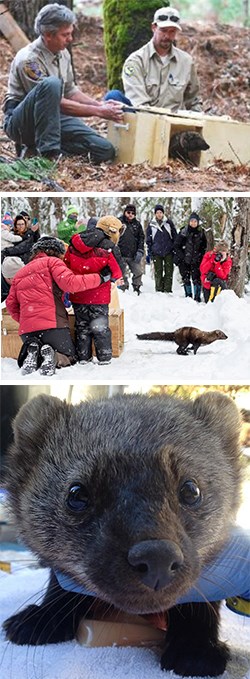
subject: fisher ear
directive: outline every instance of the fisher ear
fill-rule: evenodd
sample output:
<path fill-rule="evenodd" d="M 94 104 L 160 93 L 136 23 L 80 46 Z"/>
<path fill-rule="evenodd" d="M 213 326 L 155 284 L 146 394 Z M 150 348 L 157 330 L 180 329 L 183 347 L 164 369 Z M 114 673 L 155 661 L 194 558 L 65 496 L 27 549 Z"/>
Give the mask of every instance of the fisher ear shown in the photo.
<path fill-rule="evenodd" d="M 18 485 L 25 483 L 33 467 L 37 464 L 42 452 L 44 444 L 51 431 L 52 425 L 56 422 L 59 428 L 61 417 L 65 422 L 65 415 L 69 406 L 64 402 L 57 398 L 48 396 L 43 394 L 30 400 L 22 406 L 12 424 L 14 436 L 14 440 L 9 449 L 7 457 L 7 475 L 9 490 L 14 490 L 14 485 L 18 493 Z"/>
<path fill-rule="evenodd" d="M 241 419 L 240 412 L 235 403 L 231 398 L 217 391 L 211 391 L 196 398 L 193 404 L 193 410 L 194 416 L 208 426 L 208 435 L 210 430 L 218 436 L 227 455 L 231 456 L 235 459 L 240 453 L 239 440 L 241 425 Z"/>

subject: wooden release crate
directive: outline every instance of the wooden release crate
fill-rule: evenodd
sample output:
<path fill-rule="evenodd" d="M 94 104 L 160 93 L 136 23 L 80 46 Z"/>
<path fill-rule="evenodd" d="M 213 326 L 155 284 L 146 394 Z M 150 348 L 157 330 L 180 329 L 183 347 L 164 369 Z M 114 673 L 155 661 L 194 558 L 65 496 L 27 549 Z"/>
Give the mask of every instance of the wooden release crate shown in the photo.
<path fill-rule="evenodd" d="M 19 324 L 4 310 L 2 315 L 1 332 L 1 357 L 9 357 L 17 359 L 22 345 L 22 341 L 19 336 L 18 333 Z M 120 309 L 109 308 L 109 325 L 111 330 L 112 340 L 112 357 L 119 357 L 123 350 L 124 344 L 124 311 Z M 74 314 L 70 314 L 68 315 L 71 334 L 74 340 L 75 328 L 75 323 Z"/>
<path fill-rule="evenodd" d="M 196 152 L 195 159 L 197 166 L 206 167 L 210 165 L 217 159 L 233 162 L 235 164 L 247 164 L 250 160 L 250 123 L 236 121 L 226 116 L 211 116 L 198 112 L 180 111 L 175 114 L 162 108 L 148 107 L 140 107 L 140 112 L 132 113 L 124 113 L 124 120 L 122 124 L 109 121 L 108 127 L 108 137 L 116 149 L 116 162 L 134 165 L 147 162 L 153 167 L 167 164 L 169 157 L 169 151 L 170 139 L 174 134 L 185 131 L 194 131 L 201 134 L 210 146 L 209 150 Z"/>

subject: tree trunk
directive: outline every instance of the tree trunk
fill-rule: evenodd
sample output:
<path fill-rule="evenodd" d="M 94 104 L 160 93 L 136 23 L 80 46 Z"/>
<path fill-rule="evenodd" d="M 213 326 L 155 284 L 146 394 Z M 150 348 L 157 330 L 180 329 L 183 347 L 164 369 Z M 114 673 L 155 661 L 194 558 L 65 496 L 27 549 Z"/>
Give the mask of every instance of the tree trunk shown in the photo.
<path fill-rule="evenodd" d="M 104 38 L 107 66 L 108 89 L 122 89 L 122 84 L 121 75 L 123 63 L 128 55 L 139 48 L 144 44 L 149 41 L 152 35 L 151 28 L 152 19 L 155 11 L 163 6 L 169 6 L 169 2 L 158 0 L 118 0 L 104 0 L 103 5 L 104 27 Z"/>
<path fill-rule="evenodd" d="M 250 233 L 250 211 L 249 198 L 243 197 L 238 197 L 235 202 L 235 215 L 233 221 L 231 252 L 233 259 L 233 264 L 230 275 L 229 286 L 239 297 L 243 296 L 245 284 L 247 268 L 248 252 Z"/>
<path fill-rule="evenodd" d="M 31 41 L 36 37 L 34 31 L 34 22 L 37 15 L 41 8 L 48 4 L 47 0 L 6 0 L 4 3 L 9 10 L 13 17 L 17 22 L 20 27 L 28 37 Z M 57 0 L 58 4 L 64 5 L 72 9 L 73 5 L 73 0 Z"/>

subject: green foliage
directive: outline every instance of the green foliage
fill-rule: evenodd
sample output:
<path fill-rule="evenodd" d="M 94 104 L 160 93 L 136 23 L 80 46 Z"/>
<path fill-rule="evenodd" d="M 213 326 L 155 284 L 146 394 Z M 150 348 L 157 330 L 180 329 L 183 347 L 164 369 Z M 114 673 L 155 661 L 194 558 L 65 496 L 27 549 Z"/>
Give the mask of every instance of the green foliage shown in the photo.
<path fill-rule="evenodd" d="M 108 89 L 122 89 L 121 73 L 123 64 L 127 56 L 134 51 L 150 40 L 152 34 L 151 29 L 152 19 L 155 11 L 163 6 L 169 6 L 170 2 L 158 0 L 118 0 L 104 0 L 103 5 L 104 27 L 104 38 L 107 66 Z"/>
<path fill-rule="evenodd" d="M 37 181 L 41 181 L 45 178 L 51 176 L 51 173 L 54 169 L 55 164 L 47 159 L 41 158 L 32 158 L 24 160 L 16 160 L 12 162 L 0 162 L 0 180 L 17 180 L 21 179 L 28 180 L 33 179 Z"/>
<path fill-rule="evenodd" d="M 243 21 L 243 5 L 242 0 L 226 0 L 225 2 L 221 2 L 221 0 L 211 0 L 212 9 L 213 9 L 218 17 L 218 20 L 223 23 L 232 23 L 235 21 L 240 22 L 238 21 Z"/>

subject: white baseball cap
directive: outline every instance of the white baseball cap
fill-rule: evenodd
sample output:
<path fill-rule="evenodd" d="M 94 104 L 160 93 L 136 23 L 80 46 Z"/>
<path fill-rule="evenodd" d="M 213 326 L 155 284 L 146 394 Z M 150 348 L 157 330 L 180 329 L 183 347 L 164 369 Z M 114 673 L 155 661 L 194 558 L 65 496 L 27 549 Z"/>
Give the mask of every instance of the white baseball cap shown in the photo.
<path fill-rule="evenodd" d="M 153 21 L 157 26 L 162 27 L 173 27 L 181 31 L 182 30 L 179 24 L 180 20 L 180 16 L 179 11 L 172 7 L 164 7 L 157 10 L 154 15 Z"/>

